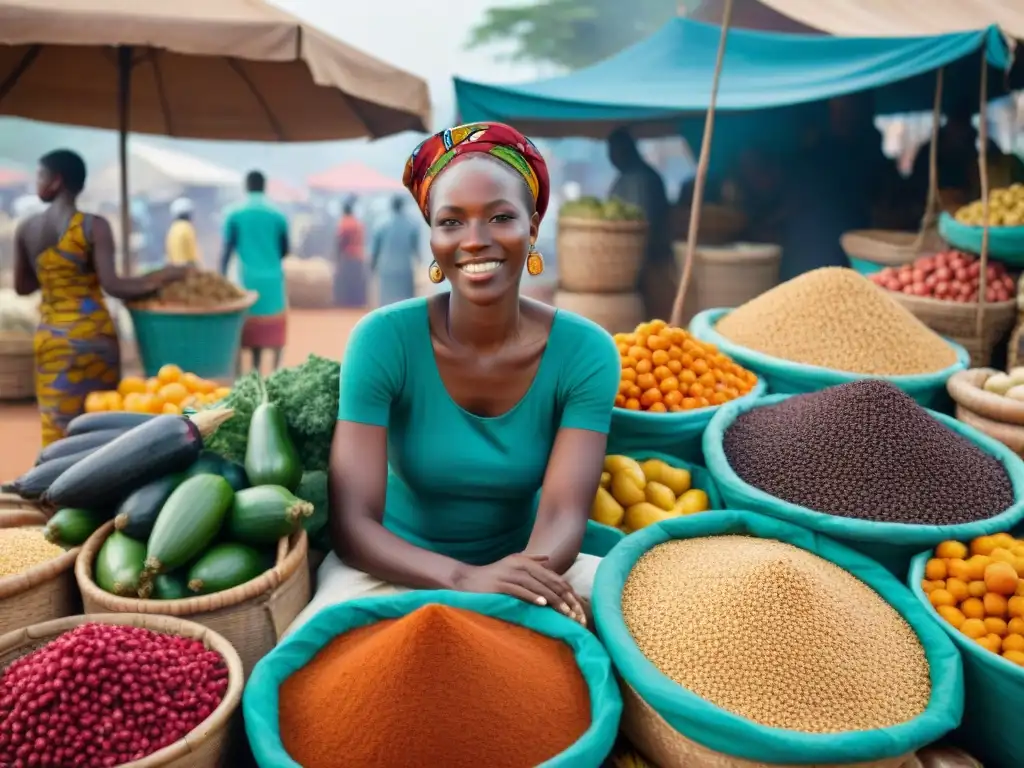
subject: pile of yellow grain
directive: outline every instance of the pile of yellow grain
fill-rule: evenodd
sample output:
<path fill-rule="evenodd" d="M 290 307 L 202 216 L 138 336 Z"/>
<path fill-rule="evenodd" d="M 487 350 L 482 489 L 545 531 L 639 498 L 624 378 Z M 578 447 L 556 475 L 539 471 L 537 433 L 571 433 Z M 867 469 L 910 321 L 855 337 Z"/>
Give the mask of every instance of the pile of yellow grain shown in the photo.
<path fill-rule="evenodd" d="M 953 348 L 906 309 L 867 279 L 849 268 L 828 267 L 805 273 L 770 290 L 732 311 L 718 322 L 716 329 L 725 338 L 744 347 L 784 360 L 847 372 L 880 376 L 890 376 L 932 373 L 952 366 L 957 359 Z"/>
<path fill-rule="evenodd" d="M 921 643 L 907 622 L 867 585 L 830 562 L 787 543 L 734 535 L 667 541 L 642 556 L 628 577 L 622 596 L 623 617 L 641 652 L 669 678 L 711 703 L 765 726 L 817 733 L 883 728 L 911 720 L 926 709 L 931 691 L 928 663 Z"/>
<path fill-rule="evenodd" d="M 29 528 L 8 528 L 0 530 L 0 578 L 22 573 L 36 566 L 49 561 L 63 554 L 65 550 L 59 546 L 46 540 L 41 529 Z"/>

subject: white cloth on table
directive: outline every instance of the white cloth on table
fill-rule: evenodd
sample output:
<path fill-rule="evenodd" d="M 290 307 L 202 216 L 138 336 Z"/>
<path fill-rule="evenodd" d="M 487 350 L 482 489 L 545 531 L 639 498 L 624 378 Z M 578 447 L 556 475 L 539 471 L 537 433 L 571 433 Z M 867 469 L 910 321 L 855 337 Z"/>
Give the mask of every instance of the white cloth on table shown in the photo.
<path fill-rule="evenodd" d="M 293 632 L 323 608 L 363 597 L 375 597 L 400 594 L 412 590 L 408 588 L 390 584 L 344 564 L 332 551 L 318 568 L 318 588 L 310 603 L 303 609 L 285 632 L 285 636 Z M 601 558 L 580 553 L 574 565 L 563 575 L 582 600 L 590 601 L 594 578 Z"/>

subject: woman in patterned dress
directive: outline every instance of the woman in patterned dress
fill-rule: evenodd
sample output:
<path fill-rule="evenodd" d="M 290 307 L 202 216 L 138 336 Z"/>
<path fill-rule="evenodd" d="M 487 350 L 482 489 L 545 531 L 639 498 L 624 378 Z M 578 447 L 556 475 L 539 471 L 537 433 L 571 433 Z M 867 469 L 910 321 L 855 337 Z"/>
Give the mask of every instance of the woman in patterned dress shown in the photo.
<path fill-rule="evenodd" d="M 45 446 L 63 437 L 69 420 L 83 412 L 85 397 L 92 391 L 114 389 L 120 378 L 119 344 L 115 324 L 104 301 L 104 293 L 123 300 L 140 299 L 157 291 L 163 284 L 180 278 L 185 270 L 171 268 L 136 278 L 118 276 L 115 266 L 113 237 L 109 223 L 102 217 L 85 214 L 77 209 L 76 198 L 85 186 L 86 168 L 81 156 L 69 150 L 57 150 L 40 158 L 37 176 L 37 195 L 49 207 L 21 222 L 15 234 L 15 290 L 22 296 L 41 291 L 40 323 L 35 335 L 36 391 L 42 423 L 42 441 Z"/>

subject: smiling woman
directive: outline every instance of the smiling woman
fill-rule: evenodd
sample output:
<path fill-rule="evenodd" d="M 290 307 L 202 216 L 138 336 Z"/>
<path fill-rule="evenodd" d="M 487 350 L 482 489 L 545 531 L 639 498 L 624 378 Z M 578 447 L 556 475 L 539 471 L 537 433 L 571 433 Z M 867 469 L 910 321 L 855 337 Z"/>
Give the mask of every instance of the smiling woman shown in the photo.
<path fill-rule="evenodd" d="M 321 566 L 318 592 L 292 629 L 326 606 L 355 598 L 420 588 L 506 594 L 560 611 L 583 623 L 597 559 L 579 554 L 588 514 L 600 475 L 620 367 L 617 349 L 605 331 L 581 317 L 520 297 L 523 269 L 539 275 L 544 263 L 533 247 L 548 201 L 547 165 L 530 140 L 502 124 L 472 124 L 446 130 L 420 144 L 408 162 L 404 180 L 431 228 L 431 280 L 451 282 L 450 293 L 393 304 L 367 315 L 352 332 L 342 366 L 340 403 L 330 462 L 330 521 L 334 551 Z"/>

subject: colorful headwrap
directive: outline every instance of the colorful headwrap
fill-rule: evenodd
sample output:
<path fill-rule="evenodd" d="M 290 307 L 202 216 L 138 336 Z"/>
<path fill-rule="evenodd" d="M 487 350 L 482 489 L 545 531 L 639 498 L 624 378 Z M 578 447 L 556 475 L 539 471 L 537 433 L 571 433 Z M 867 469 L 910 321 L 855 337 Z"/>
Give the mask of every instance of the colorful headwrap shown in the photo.
<path fill-rule="evenodd" d="M 534 144 L 516 129 L 501 123 L 471 123 L 450 128 L 423 141 L 413 152 L 406 164 L 403 179 L 404 184 L 414 197 L 424 217 L 429 219 L 428 200 L 431 185 L 441 172 L 457 157 L 475 152 L 483 152 L 506 163 L 524 178 L 534 198 L 538 214 L 543 218 L 549 202 L 550 183 L 546 162 Z"/>

